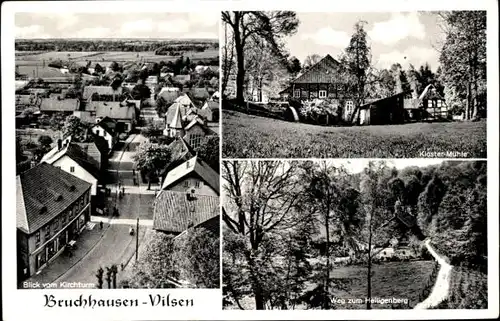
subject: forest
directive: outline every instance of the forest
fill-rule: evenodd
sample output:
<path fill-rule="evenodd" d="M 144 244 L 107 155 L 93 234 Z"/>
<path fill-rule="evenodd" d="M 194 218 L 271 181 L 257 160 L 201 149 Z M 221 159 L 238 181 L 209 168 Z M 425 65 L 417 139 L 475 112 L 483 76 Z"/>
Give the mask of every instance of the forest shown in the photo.
<path fill-rule="evenodd" d="M 427 240 L 458 272 L 476 276 L 453 278 L 452 299 L 446 302 L 448 308 L 473 308 L 486 297 L 487 250 L 486 161 L 445 161 L 439 164 L 420 167 L 415 165 L 398 168 L 385 161 L 367 161 L 360 172 L 354 172 L 341 163 L 332 161 L 223 161 L 222 172 L 224 193 L 223 204 L 223 303 L 225 308 L 254 309 L 337 309 L 334 293 L 354 293 L 352 279 L 340 278 L 337 271 L 342 268 L 362 271 L 354 278 L 359 278 L 364 297 L 371 298 L 376 295 L 395 295 L 404 279 L 394 279 L 381 290 L 375 279 L 380 271 L 389 264 L 379 259 L 382 250 L 396 247 L 405 241 L 420 254 L 411 259 L 403 259 L 398 268 L 401 274 L 411 264 L 428 264 L 430 257 L 423 244 Z M 425 271 L 418 269 L 410 273 L 414 276 Z M 369 302 L 359 308 L 373 309 Z"/>
<path fill-rule="evenodd" d="M 165 55 L 169 53 L 189 51 L 202 52 L 208 49 L 218 49 L 218 40 L 154 40 L 132 39 L 112 39 L 108 40 L 98 39 L 87 39 L 83 40 L 71 39 L 23 40 L 19 39 L 15 41 L 15 51 L 68 51 L 72 52 L 77 51 L 81 52 L 104 51 L 142 52 L 147 51 L 153 51 L 158 55 Z"/>

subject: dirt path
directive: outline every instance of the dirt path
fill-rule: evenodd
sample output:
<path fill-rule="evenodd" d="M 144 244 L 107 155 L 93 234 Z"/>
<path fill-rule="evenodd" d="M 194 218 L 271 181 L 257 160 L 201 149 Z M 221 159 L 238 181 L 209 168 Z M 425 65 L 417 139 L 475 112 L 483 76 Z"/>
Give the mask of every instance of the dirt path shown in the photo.
<path fill-rule="evenodd" d="M 430 245 L 430 240 L 426 240 L 425 244 L 427 248 L 431 254 L 441 266 L 432 291 L 428 297 L 423 301 L 417 304 L 414 309 L 427 309 L 432 308 L 436 306 L 448 297 L 450 282 L 450 277 L 452 269 L 452 266 L 446 262 L 443 258 L 438 255 Z"/>

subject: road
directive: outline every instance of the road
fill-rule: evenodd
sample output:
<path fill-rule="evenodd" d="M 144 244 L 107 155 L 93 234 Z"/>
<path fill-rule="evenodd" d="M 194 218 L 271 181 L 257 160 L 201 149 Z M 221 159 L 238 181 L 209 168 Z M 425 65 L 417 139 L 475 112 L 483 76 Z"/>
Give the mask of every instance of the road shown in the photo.
<path fill-rule="evenodd" d="M 430 244 L 429 238 L 425 243 L 428 250 L 435 259 L 440 265 L 441 267 L 439 271 L 432 291 L 428 297 L 423 301 L 417 304 L 413 309 L 427 309 L 432 308 L 438 305 L 447 298 L 449 293 L 450 279 L 452 268 L 452 266 L 446 262 L 444 258 L 440 257 L 434 250 Z"/>
<path fill-rule="evenodd" d="M 139 242 L 144 234 L 146 229 L 152 226 L 154 191 L 147 191 L 145 186 L 134 186 L 132 169 L 133 165 L 132 157 L 136 150 L 139 141 L 145 139 L 139 135 L 131 135 L 121 150 L 114 152 L 109 161 L 113 176 L 109 175 L 107 186 L 112 189 L 111 196 L 108 200 L 108 206 L 111 210 L 114 205 L 118 208 L 119 214 L 118 218 L 98 217 L 92 217 L 91 221 L 104 221 L 110 225 L 99 242 L 81 260 L 54 282 L 71 282 L 96 283 L 95 273 L 100 267 L 104 268 L 116 263 L 120 270 L 121 263 L 125 266 L 134 257 L 136 244 L 136 237 L 129 234 L 129 229 L 132 225 L 135 229 L 137 217 L 140 223 L 139 234 Z M 116 185 L 119 179 L 125 190 L 125 195 L 120 199 L 116 193 Z"/>

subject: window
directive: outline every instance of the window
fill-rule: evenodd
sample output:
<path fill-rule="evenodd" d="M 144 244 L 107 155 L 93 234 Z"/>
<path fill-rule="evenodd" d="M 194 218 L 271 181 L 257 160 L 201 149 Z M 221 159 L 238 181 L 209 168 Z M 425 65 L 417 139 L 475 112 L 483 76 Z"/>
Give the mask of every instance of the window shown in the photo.
<path fill-rule="evenodd" d="M 295 89 L 294 92 L 294 98 L 300 98 L 301 93 L 300 89 Z"/>
<path fill-rule="evenodd" d="M 354 102 L 349 100 L 349 101 L 346 102 L 346 113 L 352 113 L 354 110 Z"/>
<path fill-rule="evenodd" d="M 319 98 L 326 98 L 327 96 L 327 91 L 325 90 L 320 90 L 319 93 Z"/>
<path fill-rule="evenodd" d="M 74 173 L 75 169 L 74 165 L 73 167 L 72 165 L 70 168 L 70 173 Z"/>
<path fill-rule="evenodd" d="M 37 231 L 35 235 L 35 244 L 37 247 L 40 243 L 40 231 Z"/>
<path fill-rule="evenodd" d="M 184 187 L 189 187 L 189 180 L 185 180 L 184 183 Z"/>
<path fill-rule="evenodd" d="M 66 223 L 67 219 L 67 215 L 68 213 L 66 212 L 62 214 L 61 219 L 61 226 L 64 226 Z"/>
<path fill-rule="evenodd" d="M 428 107 L 433 107 L 433 103 L 432 100 L 428 100 Z"/>
<path fill-rule="evenodd" d="M 189 143 L 194 149 L 198 148 L 201 144 L 203 136 L 202 134 L 191 134 L 189 137 Z"/>
<path fill-rule="evenodd" d="M 50 224 L 47 224 L 45 227 L 45 237 L 46 239 L 50 238 L 51 234 Z"/>
<path fill-rule="evenodd" d="M 55 218 L 52 224 L 52 229 L 54 233 L 55 234 L 59 228 L 59 222 L 58 218 Z"/>
<path fill-rule="evenodd" d="M 201 183 L 200 181 L 196 181 L 195 186 L 196 188 L 200 188 L 201 186 L 200 182 Z"/>
<path fill-rule="evenodd" d="M 96 131 L 96 135 L 99 136 L 101 136 L 100 132 L 101 131 L 97 129 Z"/>

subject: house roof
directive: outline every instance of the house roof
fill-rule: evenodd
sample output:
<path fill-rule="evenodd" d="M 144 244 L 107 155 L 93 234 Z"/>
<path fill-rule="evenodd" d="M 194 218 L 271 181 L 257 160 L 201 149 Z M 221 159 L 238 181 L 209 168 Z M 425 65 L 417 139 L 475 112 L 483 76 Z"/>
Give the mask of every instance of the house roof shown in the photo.
<path fill-rule="evenodd" d="M 15 104 L 18 105 L 24 105 L 26 106 L 31 105 L 35 105 L 39 103 L 41 101 L 34 95 L 16 95 L 15 98 Z"/>
<path fill-rule="evenodd" d="M 158 95 L 158 98 L 163 98 L 166 102 L 168 104 L 172 104 L 179 96 L 179 92 L 178 88 L 174 87 L 170 87 L 172 88 L 176 88 L 178 90 L 176 91 L 165 90 L 165 87 L 163 87 Z"/>
<path fill-rule="evenodd" d="M 99 167 L 99 164 L 95 163 L 94 159 L 97 158 L 97 159 L 101 159 L 101 155 L 103 155 L 100 149 L 95 142 L 86 142 L 82 143 L 75 143 L 81 150 L 83 152 L 90 157 L 89 159 L 95 166 Z M 107 155 L 108 154 L 103 154 L 105 155 Z"/>
<path fill-rule="evenodd" d="M 189 108 L 179 103 L 175 103 L 175 101 L 168 109 L 166 115 L 166 124 L 170 125 L 174 119 L 177 108 L 179 108 L 181 118 L 185 117 L 189 109 Z"/>
<path fill-rule="evenodd" d="M 46 98 L 42 98 L 40 107 L 40 111 L 51 111 L 68 112 L 78 110 L 79 99 L 68 99 Z"/>
<path fill-rule="evenodd" d="M 124 119 L 131 120 L 135 119 L 135 104 L 131 105 L 126 105 L 120 102 L 106 102 L 100 101 L 102 102 L 97 102 L 96 111 L 96 117 L 108 117 L 112 119 Z"/>
<path fill-rule="evenodd" d="M 214 101 L 210 100 L 205 103 L 205 104 L 202 108 L 202 109 L 206 109 L 208 108 L 212 110 L 217 109 L 218 111 L 219 107 L 219 103 L 216 101 Z"/>
<path fill-rule="evenodd" d="M 190 91 L 190 92 L 195 99 L 200 99 L 202 100 L 210 98 L 209 92 L 208 92 L 206 88 L 202 87 L 204 88 L 192 88 Z"/>
<path fill-rule="evenodd" d="M 194 117 L 191 121 L 185 128 L 185 130 L 188 130 L 194 126 L 198 124 L 199 125 L 203 127 L 201 128 L 205 127 L 205 124 L 203 120 L 199 117 Z"/>
<path fill-rule="evenodd" d="M 396 97 L 408 95 L 407 94 L 412 91 L 410 89 L 409 91 L 405 91 L 389 96 L 384 98 L 371 101 L 360 106 L 358 107 L 362 109 L 364 108 L 368 108 L 372 105 L 373 105 L 392 99 Z"/>
<path fill-rule="evenodd" d="M 175 104 L 174 109 L 174 113 L 170 122 L 168 123 L 170 128 L 178 129 L 182 129 L 183 128 L 182 124 L 181 113 L 181 105 L 179 104 Z"/>
<path fill-rule="evenodd" d="M 155 201 L 153 223 L 153 229 L 171 233 L 180 233 L 186 230 L 190 227 L 194 227 L 219 215 L 219 197 L 202 195 L 194 195 L 188 198 L 187 193 L 172 191 L 164 191 L 160 193 Z"/>
<path fill-rule="evenodd" d="M 16 224 L 17 228 L 26 233 L 31 234 L 38 230 L 57 216 L 66 209 L 91 187 L 91 184 L 47 163 L 42 163 L 22 173 L 16 177 Z"/>
<path fill-rule="evenodd" d="M 42 161 L 51 165 L 64 156 L 68 156 L 70 158 L 95 178 L 98 179 L 99 177 L 99 167 L 97 163 L 76 144 L 68 140 L 68 144 L 64 146 L 59 150 L 57 145 L 47 154 L 42 158 Z"/>
<path fill-rule="evenodd" d="M 327 55 L 308 70 L 302 74 L 297 77 L 292 83 L 333 83 L 335 79 L 338 75 L 338 66 L 341 64 L 329 55 Z"/>
<path fill-rule="evenodd" d="M 122 87 L 120 87 L 115 91 L 112 87 L 108 86 L 85 86 L 83 91 L 82 98 L 85 100 L 89 99 L 95 93 L 99 94 L 100 95 L 118 95 L 122 94 Z"/>
<path fill-rule="evenodd" d="M 176 75 L 172 78 L 175 80 L 179 82 L 186 82 L 191 80 L 191 75 L 187 74 L 189 75 Z"/>
<path fill-rule="evenodd" d="M 115 131 L 116 125 L 116 121 L 112 119 L 109 117 L 105 116 L 97 123 L 94 126 L 98 125 L 105 130 L 110 134 L 113 135 Z"/>
<path fill-rule="evenodd" d="M 207 184 L 216 191 L 218 195 L 220 191 L 219 180 L 219 175 L 211 167 L 196 156 L 195 156 L 168 172 L 163 184 L 162 188 L 163 190 L 167 189 L 172 185 L 182 179 L 192 174 L 196 174 Z"/>
<path fill-rule="evenodd" d="M 187 161 L 196 155 L 196 153 L 190 145 L 181 137 L 177 137 L 168 147 L 171 152 L 171 159 L 169 163 L 162 171 L 161 175 L 164 176 L 167 172 L 183 163 Z"/>
<path fill-rule="evenodd" d="M 194 106 L 192 101 L 190 97 L 186 94 L 180 96 L 173 101 L 181 104 L 185 106 Z"/>
<path fill-rule="evenodd" d="M 425 99 L 444 99 L 437 91 L 434 85 L 432 84 L 428 84 L 430 85 L 427 85 L 419 97 L 420 100 Z"/>

